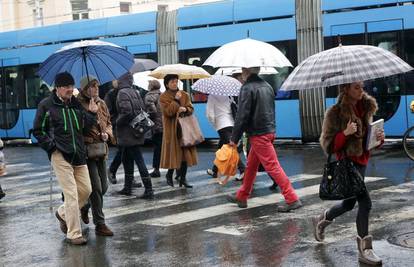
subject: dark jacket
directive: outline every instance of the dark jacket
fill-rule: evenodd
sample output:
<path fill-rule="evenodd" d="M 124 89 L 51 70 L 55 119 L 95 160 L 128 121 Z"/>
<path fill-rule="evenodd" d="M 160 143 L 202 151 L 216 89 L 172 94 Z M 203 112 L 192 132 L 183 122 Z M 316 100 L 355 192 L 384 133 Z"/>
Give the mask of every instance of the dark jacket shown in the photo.
<path fill-rule="evenodd" d="M 151 119 L 155 124 L 152 128 L 152 133 L 154 134 L 163 132 L 162 118 L 162 114 L 161 107 L 159 101 L 159 100 L 161 93 L 159 89 L 155 90 L 153 90 L 149 92 L 145 95 L 145 103 L 146 109 L 149 114 Z"/>
<path fill-rule="evenodd" d="M 136 133 L 129 124 L 136 115 L 138 115 L 141 109 L 145 110 L 145 106 L 143 101 L 138 91 L 132 88 L 132 83 L 133 79 L 131 74 L 127 73 L 122 76 L 118 79 L 119 92 L 117 98 L 117 104 L 118 116 L 116 122 L 116 134 L 118 145 L 123 146 L 131 146 L 140 145 L 144 143 L 144 135 Z"/>
<path fill-rule="evenodd" d="M 77 99 L 73 96 L 71 100 L 68 104 L 64 104 L 55 93 L 40 102 L 38 108 L 34 121 L 34 126 L 33 133 L 39 142 L 40 146 L 48 153 L 49 158 L 56 149 L 62 153 L 66 161 L 75 166 L 86 164 L 86 153 L 83 135 L 89 131 L 96 123 L 96 115 L 85 110 Z"/>
<path fill-rule="evenodd" d="M 238 109 L 231 140 L 235 143 L 239 141 L 244 131 L 250 136 L 257 135 L 261 135 L 275 132 L 275 93 L 272 87 L 266 82 L 256 75 L 251 75 L 247 80 L 240 90 L 240 93 L 238 99 Z"/>
<path fill-rule="evenodd" d="M 118 116 L 118 113 L 116 105 L 117 95 L 119 91 L 117 88 L 113 88 L 107 93 L 104 99 L 105 102 L 110 114 L 110 118 L 113 129 L 115 129 L 116 124 L 116 120 Z"/>

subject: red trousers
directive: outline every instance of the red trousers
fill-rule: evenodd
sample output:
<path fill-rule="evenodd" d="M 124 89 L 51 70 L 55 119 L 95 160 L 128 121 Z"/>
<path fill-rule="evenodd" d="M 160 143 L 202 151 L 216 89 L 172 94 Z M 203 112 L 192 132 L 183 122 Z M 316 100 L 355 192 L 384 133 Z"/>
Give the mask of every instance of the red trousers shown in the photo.
<path fill-rule="evenodd" d="M 247 161 L 247 166 L 244 175 L 243 183 L 237 193 L 237 199 L 242 200 L 247 200 L 253 188 L 253 184 L 255 180 L 259 165 L 261 163 L 265 170 L 279 186 L 287 204 L 293 203 L 299 199 L 287 176 L 279 163 L 273 143 L 275 137 L 274 134 L 265 134 L 263 135 L 251 136 L 249 139 L 251 146 Z"/>

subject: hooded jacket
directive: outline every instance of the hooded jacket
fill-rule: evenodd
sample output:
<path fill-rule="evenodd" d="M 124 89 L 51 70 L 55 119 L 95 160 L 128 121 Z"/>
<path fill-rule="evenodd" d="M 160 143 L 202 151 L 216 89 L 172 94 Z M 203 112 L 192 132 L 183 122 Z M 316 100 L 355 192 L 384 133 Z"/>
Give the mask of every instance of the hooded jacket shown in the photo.
<path fill-rule="evenodd" d="M 129 124 L 135 117 L 137 115 L 140 113 L 141 109 L 145 111 L 145 106 L 143 101 L 138 91 L 132 88 L 133 78 L 130 73 L 126 73 L 118 79 L 118 86 L 119 90 L 116 104 L 118 112 L 118 116 L 116 122 L 116 133 L 117 141 L 120 146 L 131 146 L 140 145 L 144 143 L 144 134 L 138 134 Z"/>
<path fill-rule="evenodd" d="M 53 92 L 51 95 L 40 102 L 35 116 L 33 133 L 39 142 L 40 146 L 47 152 L 50 159 L 52 153 L 56 150 L 60 151 L 67 162 L 75 166 L 86 164 L 86 153 L 84 139 L 83 135 L 88 132 L 96 123 L 96 114 L 86 111 L 77 99 L 73 95 L 70 101 L 66 104 Z"/>

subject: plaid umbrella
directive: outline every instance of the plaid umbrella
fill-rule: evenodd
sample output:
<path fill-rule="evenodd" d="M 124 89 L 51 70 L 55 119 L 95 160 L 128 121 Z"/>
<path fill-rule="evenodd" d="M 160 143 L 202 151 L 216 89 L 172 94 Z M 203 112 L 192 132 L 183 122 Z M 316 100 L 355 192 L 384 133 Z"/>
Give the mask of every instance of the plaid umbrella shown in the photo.
<path fill-rule="evenodd" d="M 239 81 L 231 77 L 214 75 L 213 77 L 197 80 L 192 86 L 193 90 L 207 94 L 215 95 L 228 96 L 238 96 L 242 85 Z"/>
<path fill-rule="evenodd" d="M 397 56 L 386 50 L 378 47 L 365 45 L 357 45 L 343 46 L 341 45 L 335 48 L 320 52 L 307 58 L 297 66 L 282 85 L 280 90 L 300 90 L 324 87 L 374 79 L 411 71 L 413 68 Z"/>

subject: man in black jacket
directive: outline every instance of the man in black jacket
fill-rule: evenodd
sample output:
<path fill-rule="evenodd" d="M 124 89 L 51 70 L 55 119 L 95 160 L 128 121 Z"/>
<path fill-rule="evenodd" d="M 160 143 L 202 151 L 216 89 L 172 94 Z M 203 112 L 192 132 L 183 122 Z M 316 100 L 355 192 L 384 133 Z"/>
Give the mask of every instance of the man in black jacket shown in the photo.
<path fill-rule="evenodd" d="M 251 147 L 248 157 L 243 183 L 236 195 L 228 195 L 229 202 L 237 203 L 239 207 L 243 208 L 247 207 L 247 200 L 253 188 L 253 184 L 260 164 L 262 164 L 265 170 L 280 187 L 286 203 L 278 207 L 278 212 L 287 212 L 302 206 L 301 202 L 295 192 L 287 176 L 279 163 L 273 144 L 275 136 L 275 93 L 272 87 L 258 76 L 260 69 L 260 67 L 242 68 L 242 75 L 245 82 L 240 91 L 239 98 L 239 104 L 235 123 L 232 134 L 230 145 L 236 146 L 240 139 L 244 131 L 247 133 Z"/>
<path fill-rule="evenodd" d="M 79 216 L 79 210 L 87 201 L 91 192 L 91 185 L 88 170 L 86 163 L 86 153 L 83 135 L 83 131 L 88 131 L 96 122 L 96 114 L 98 107 L 95 102 L 91 101 L 88 111 L 84 110 L 78 100 L 73 96 L 74 79 L 68 72 L 56 74 L 55 81 L 55 88 L 52 94 L 40 102 L 37 111 L 34 122 L 34 128 L 33 132 L 41 147 L 47 152 L 58 181 L 65 197 L 64 204 L 59 207 L 55 214 L 60 223 L 60 227 L 63 233 L 65 233 L 69 242 L 75 245 L 80 245 L 84 244 L 88 241 L 82 236 L 81 227 Z"/>

